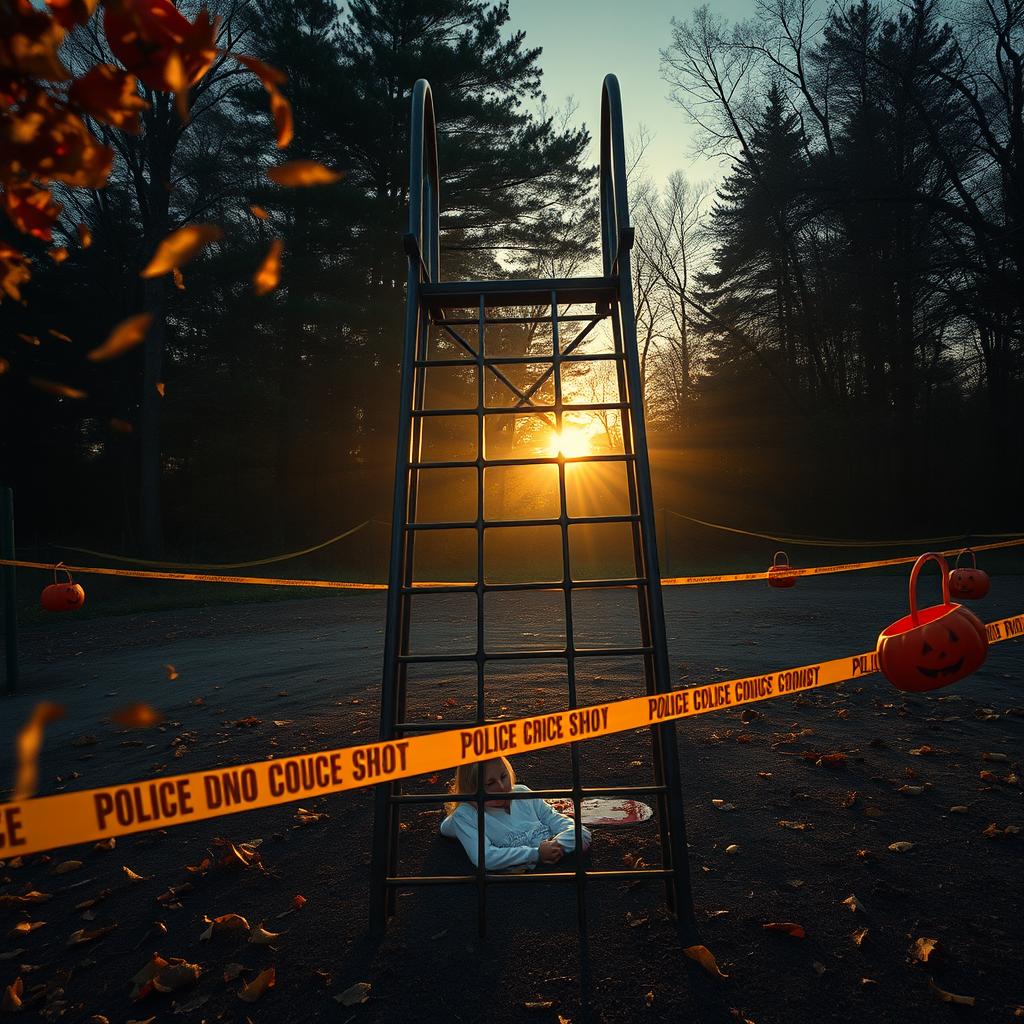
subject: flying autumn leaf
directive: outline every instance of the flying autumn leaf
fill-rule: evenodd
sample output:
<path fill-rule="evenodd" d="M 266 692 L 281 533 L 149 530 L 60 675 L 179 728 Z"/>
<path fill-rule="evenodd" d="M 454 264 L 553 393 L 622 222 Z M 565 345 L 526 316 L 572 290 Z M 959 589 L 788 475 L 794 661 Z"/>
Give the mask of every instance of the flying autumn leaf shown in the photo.
<path fill-rule="evenodd" d="M 708 948 L 702 945 L 695 945 L 683 949 L 684 955 L 698 963 L 707 972 L 717 978 L 724 980 L 729 977 L 719 969 L 714 956 Z"/>
<path fill-rule="evenodd" d="M 269 215 L 266 210 L 260 206 L 255 204 L 250 204 L 249 209 L 252 215 L 262 220 L 269 220 Z"/>
<path fill-rule="evenodd" d="M 76 231 L 82 248 L 89 248 L 92 243 L 92 233 L 88 226 L 83 223 L 79 223 L 76 228 Z"/>
<path fill-rule="evenodd" d="M 47 254 L 54 263 L 59 264 L 63 263 L 68 257 L 68 250 L 64 247 L 58 247 L 47 250 Z"/>
<path fill-rule="evenodd" d="M 58 23 L 65 29 L 69 30 L 75 26 L 87 22 L 98 5 L 99 0 L 47 0 L 47 5 Z"/>
<path fill-rule="evenodd" d="M 48 333 L 57 340 L 67 343 L 72 343 L 72 339 L 66 335 L 52 328 L 48 329 Z"/>
<path fill-rule="evenodd" d="M 21 301 L 20 287 L 30 280 L 31 276 L 26 257 L 21 252 L 4 242 L 0 240 L 0 303 L 4 295 L 15 301 Z"/>
<path fill-rule="evenodd" d="M 247 1002 L 255 1002 L 260 999 L 267 989 L 274 987 L 276 980 L 276 969 L 272 966 L 264 969 L 250 982 L 244 985 L 238 993 L 239 998 Z"/>
<path fill-rule="evenodd" d="M 165 386 L 164 382 L 157 382 L 155 385 L 155 389 L 162 399 L 165 395 Z"/>
<path fill-rule="evenodd" d="M 0 358 L 0 375 L 1 375 L 9 371 L 10 365 L 9 361 L 1 357 Z"/>
<path fill-rule="evenodd" d="M 263 295 L 276 288 L 279 284 L 281 267 L 280 259 L 283 248 L 283 243 L 281 239 L 274 239 L 268 252 L 253 277 L 253 285 L 256 295 Z"/>
<path fill-rule="evenodd" d="M 119 433 L 127 434 L 133 432 L 133 425 L 129 422 L 119 418 L 114 417 L 108 422 L 111 429 Z"/>
<path fill-rule="evenodd" d="M 216 58 L 216 37 L 219 18 L 211 21 L 207 12 L 201 9 L 194 23 L 190 23 L 170 0 L 140 0 L 140 2 L 104 4 L 104 29 L 111 51 L 126 68 L 152 89 L 165 92 L 177 92 L 183 85 L 186 89 L 200 80 Z"/>
<path fill-rule="evenodd" d="M 183 275 L 178 267 L 174 267 L 172 270 L 172 276 L 175 287 L 179 290 L 185 291 L 185 287 Z"/>
<path fill-rule="evenodd" d="M 292 109 L 289 102 L 273 84 L 264 84 L 270 97 L 271 113 L 274 121 L 277 140 L 277 149 L 284 149 L 290 144 L 294 136 L 294 125 Z"/>
<path fill-rule="evenodd" d="M 147 334 L 153 319 L 152 314 L 142 313 L 126 318 L 116 325 L 107 338 L 102 344 L 88 353 L 87 358 L 94 362 L 104 361 L 120 355 L 143 341 Z"/>
<path fill-rule="evenodd" d="M 193 224 L 181 227 L 162 240 L 149 263 L 140 273 L 140 277 L 147 278 L 162 276 L 187 263 L 206 246 L 220 239 L 223 235 L 223 230 L 215 224 Z"/>
<path fill-rule="evenodd" d="M 332 170 L 317 162 L 306 160 L 296 160 L 268 168 L 267 173 L 268 178 L 276 184 L 288 187 L 297 187 L 332 184 L 338 182 L 345 176 L 345 172 Z"/>
<path fill-rule="evenodd" d="M 58 396 L 76 400 L 82 400 L 88 396 L 88 392 L 63 383 L 30 376 L 29 381 L 31 385 L 42 391 Z"/>
<path fill-rule="evenodd" d="M 16 802 L 30 798 L 35 794 L 38 783 L 38 757 L 43 741 L 46 726 L 64 717 L 65 711 L 64 706 L 51 702 L 41 702 L 35 707 L 29 720 L 19 733 L 16 740 L 16 750 L 18 765 L 12 800 Z"/>
<path fill-rule="evenodd" d="M 52 229 L 58 218 L 63 206 L 56 202 L 48 189 L 38 187 L 28 182 L 5 185 L 4 192 L 5 211 L 12 224 L 22 233 L 31 235 L 46 242 L 52 241 Z"/>
<path fill-rule="evenodd" d="M 114 711 L 111 715 L 111 720 L 116 723 L 127 728 L 148 728 L 160 723 L 164 717 L 161 712 L 144 703 L 136 703 Z"/>
<path fill-rule="evenodd" d="M 137 93 L 135 77 L 130 73 L 111 64 L 96 64 L 84 75 L 73 82 L 69 91 L 69 99 L 87 113 L 99 120 L 132 134 L 138 134 L 141 129 L 140 114 L 151 105 Z"/>

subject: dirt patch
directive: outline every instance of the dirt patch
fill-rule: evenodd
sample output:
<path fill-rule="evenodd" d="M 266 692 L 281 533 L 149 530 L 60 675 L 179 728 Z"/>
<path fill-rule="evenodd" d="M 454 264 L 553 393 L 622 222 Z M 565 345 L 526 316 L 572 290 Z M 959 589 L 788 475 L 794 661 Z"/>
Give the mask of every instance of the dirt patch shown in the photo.
<path fill-rule="evenodd" d="M 1022 835 L 986 836 L 988 826 L 1024 825 L 1019 778 L 1024 722 L 1024 643 L 995 645 L 982 671 L 947 690 L 906 700 L 879 677 L 759 704 L 757 717 L 733 711 L 703 716 L 677 726 L 695 902 L 703 936 L 729 980 L 717 983 L 681 957 L 661 885 L 593 881 L 587 894 L 584 977 L 573 887 L 558 884 L 490 886 L 487 939 L 479 940 L 472 888 L 398 889 L 399 914 L 379 945 L 365 935 L 373 792 L 362 790 L 318 801 L 307 809 L 327 816 L 301 824 L 294 804 L 120 839 L 112 852 L 75 847 L 0 869 L 0 893 L 47 892 L 54 898 L 23 911 L 0 910 L 5 937 L 21 920 L 46 923 L 0 944 L 0 985 L 50 986 L 25 1016 L 67 1021 L 156 1019 L 239 1021 L 527 1021 L 585 1020 L 581 989 L 589 988 L 593 1020 L 860 1021 L 870 1016 L 916 1023 L 969 1013 L 972 1021 L 1008 1022 L 1024 999 L 1020 972 Z M 96 786 L 354 743 L 376 737 L 384 602 L 379 595 L 341 595 L 336 599 L 158 613 L 31 626 L 22 635 L 23 693 L 4 702 L 0 772 L 10 780 L 13 734 L 38 698 L 63 702 L 69 717 L 50 728 L 41 763 L 42 793 Z M 748 584 L 666 592 L 671 661 L 677 685 L 748 675 L 869 650 L 879 629 L 904 613 L 904 581 L 850 577 L 809 581 L 786 593 Z M 586 784 L 628 785 L 651 781 L 650 739 L 640 730 L 578 747 Z M 564 706 L 559 666 L 543 664 L 494 676 L 487 713 L 511 717 Z M 408 812 L 401 838 L 402 873 L 462 873 L 467 866 L 460 846 L 437 835 L 437 811 Z M 410 683 L 410 716 L 453 721 L 473 702 L 466 679 L 434 669 Z M 202 965 L 200 981 L 185 990 L 131 1002 L 131 977 L 154 951 Z M 614 869 L 628 853 L 659 863 L 657 828 L 598 829 L 589 866 Z M 543 599 L 508 608 L 491 640 L 549 644 L 560 628 Z M 580 676 L 581 700 L 606 700 L 639 692 L 631 666 L 597 660 Z M 517 757 L 519 780 L 537 789 L 569 782 L 568 747 Z M 421 614 L 422 640 L 445 646 L 460 643 L 468 623 L 459 602 L 439 602 Z M 205 917 L 231 913 L 285 934 L 268 945 L 249 944 L 243 931 L 200 942 Z M 1024 578 L 999 577 L 977 613 L 988 620 L 1024 610 Z M 110 725 L 109 712 L 135 700 L 147 700 L 169 716 L 158 729 L 127 733 Z M 617 637 L 623 618 L 611 597 L 585 608 L 578 622 L 600 640 Z M 266 869 L 218 864 L 218 839 L 256 841 Z M 237 989 L 273 964 L 277 985 L 252 1005 L 237 998 Z M 939 940 L 934 965 L 908 966 L 908 951 L 917 937 Z M 83 946 L 66 946 L 73 931 L 113 925 L 116 931 Z M 978 1001 L 972 1012 L 941 1002 L 928 982 Z M 333 998 L 358 982 L 370 983 L 368 1002 L 348 1007 Z M 762 927 L 787 920 L 803 925 L 802 940 Z M 803 755 L 845 752 L 845 765 L 833 769 Z M 426 792 L 447 780 L 444 772 L 410 783 Z M 74 907 L 108 889 L 111 894 L 89 912 Z M 54 876 L 56 863 L 81 859 L 78 870 Z M 242 977 L 225 983 L 224 970 L 242 963 Z M 158 898 L 185 881 L 193 887 L 168 900 Z M 204 874 L 188 873 L 208 855 L 214 863 Z M 983 761 L 985 752 L 1007 753 L 1008 762 Z M 309 902 L 284 917 L 297 893 Z"/>

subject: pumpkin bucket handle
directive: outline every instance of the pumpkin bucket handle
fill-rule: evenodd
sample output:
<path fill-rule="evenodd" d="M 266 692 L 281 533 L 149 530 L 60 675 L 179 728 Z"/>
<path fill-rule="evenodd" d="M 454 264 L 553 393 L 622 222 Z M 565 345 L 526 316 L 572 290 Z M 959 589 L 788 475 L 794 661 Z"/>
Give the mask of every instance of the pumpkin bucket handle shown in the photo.
<path fill-rule="evenodd" d="M 976 558 L 975 552 L 969 547 L 961 550 L 957 556 L 954 568 L 958 570 L 960 559 L 966 554 L 970 554 L 972 562 L 972 569 L 977 569 Z"/>
<path fill-rule="evenodd" d="M 780 568 L 778 560 L 781 554 L 783 560 L 782 567 L 789 567 L 789 563 L 788 556 L 785 551 L 781 550 L 776 552 L 773 558 L 773 563 L 772 568 Z"/>
<path fill-rule="evenodd" d="M 57 575 L 58 571 L 64 571 L 67 575 L 66 583 L 69 584 L 73 583 L 72 575 L 69 569 L 65 566 L 62 561 L 54 566 L 54 584 L 58 583 Z"/>
<path fill-rule="evenodd" d="M 941 572 L 942 597 L 944 606 L 950 604 L 949 585 L 949 574 L 948 565 L 945 559 L 941 554 L 934 552 L 929 552 L 919 556 L 914 565 L 911 573 L 909 587 L 909 600 L 911 617 L 915 626 L 919 625 L 916 592 L 917 579 L 921 570 L 928 561 L 935 560 L 939 565 Z"/>

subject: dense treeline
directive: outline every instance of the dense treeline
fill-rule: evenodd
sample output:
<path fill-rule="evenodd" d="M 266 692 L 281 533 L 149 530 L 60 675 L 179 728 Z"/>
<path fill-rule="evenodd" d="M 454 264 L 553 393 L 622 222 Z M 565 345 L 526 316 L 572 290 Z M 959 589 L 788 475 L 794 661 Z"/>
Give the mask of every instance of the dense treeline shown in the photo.
<path fill-rule="evenodd" d="M 767 0 L 753 21 L 730 27 L 704 7 L 685 23 L 676 22 L 662 66 L 675 98 L 701 128 L 705 152 L 731 154 L 732 170 L 708 202 L 679 179 L 659 201 L 646 204 L 644 257 L 660 276 L 675 314 L 662 358 L 679 395 L 669 406 L 709 444 L 720 434 L 748 493 L 786 483 L 805 505 L 831 495 L 839 500 L 832 521 L 974 530 L 1019 526 L 1024 423 L 1024 6 L 1017 0 L 940 7 L 930 0 L 887 6 L 864 1 L 828 11 L 806 0 Z M 686 288 L 668 272 L 689 269 Z M 689 313 L 682 334 L 679 307 Z"/>
<path fill-rule="evenodd" d="M 94 242 L 59 266 L 39 265 L 24 309 L 5 301 L 0 349 L 12 368 L 0 380 L 3 475 L 17 487 L 21 537 L 119 546 L 127 552 L 220 560 L 302 545 L 389 509 L 405 274 L 400 243 L 406 202 L 408 90 L 418 76 L 431 81 L 439 114 L 444 278 L 549 275 L 587 272 L 598 236 L 587 130 L 540 106 L 542 55 L 508 23 L 508 5 L 465 0 L 355 0 L 340 11 L 330 0 L 231 0 L 220 4 L 222 49 L 257 56 L 285 72 L 296 121 L 291 153 L 347 171 L 337 186 L 284 190 L 268 184 L 263 170 L 277 159 L 261 89 L 225 58 L 193 89 L 191 121 L 183 126 L 168 98 L 153 95 L 139 137 L 96 128 L 119 153 L 115 171 L 103 192 L 64 195 L 64 224 L 87 224 Z M 636 296 L 660 501 L 696 515 L 766 529 L 836 536 L 1014 528 L 1021 495 L 1024 262 L 1024 5 L 1018 0 L 940 10 L 922 0 L 891 10 L 865 2 L 819 17 L 803 0 L 768 0 L 757 19 L 731 28 L 704 8 L 674 27 L 661 64 L 676 98 L 702 130 L 706 150 L 731 156 L 731 169 L 716 191 L 675 174 L 667 184 L 633 183 Z M 161 237 L 189 221 L 221 224 L 226 237 L 185 268 L 182 281 L 137 277 Z M 156 318 L 145 345 L 111 364 L 89 364 L 84 357 L 121 318 L 144 310 Z M 285 241 L 282 285 L 257 299 L 248 279 L 275 236 Z M 87 26 L 68 41 L 68 63 L 102 53 L 103 38 Z M 60 380 L 88 392 L 85 399 L 59 398 L 30 386 L 30 378 Z"/>

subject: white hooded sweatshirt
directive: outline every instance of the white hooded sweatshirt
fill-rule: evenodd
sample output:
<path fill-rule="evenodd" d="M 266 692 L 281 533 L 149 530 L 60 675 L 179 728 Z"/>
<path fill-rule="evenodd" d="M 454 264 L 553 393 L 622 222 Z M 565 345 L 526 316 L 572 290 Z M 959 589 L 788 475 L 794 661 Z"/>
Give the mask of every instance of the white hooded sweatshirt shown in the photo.
<path fill-rule="evenodd" d="M 485 808 L 485 868 L 490 871 L 536 865 L 539 860 L 539 844 L 554 837 L 568 854 L 575 850 L 575 824 L 572 819 L 559 813 L 542 799 L 509 801 L 510 810 Z M 454 811 L 440 823 L 441 835 L 459 840 L 474 866 L 478 865 L 478 811 L 472 803 L 460 802 Z M 591 832 L 584 826 L 582 830 L 584 851 L 590 847 Z M 512 792 L 530 792 L 529 787 L 519 784 L 512 787 Z"/>

